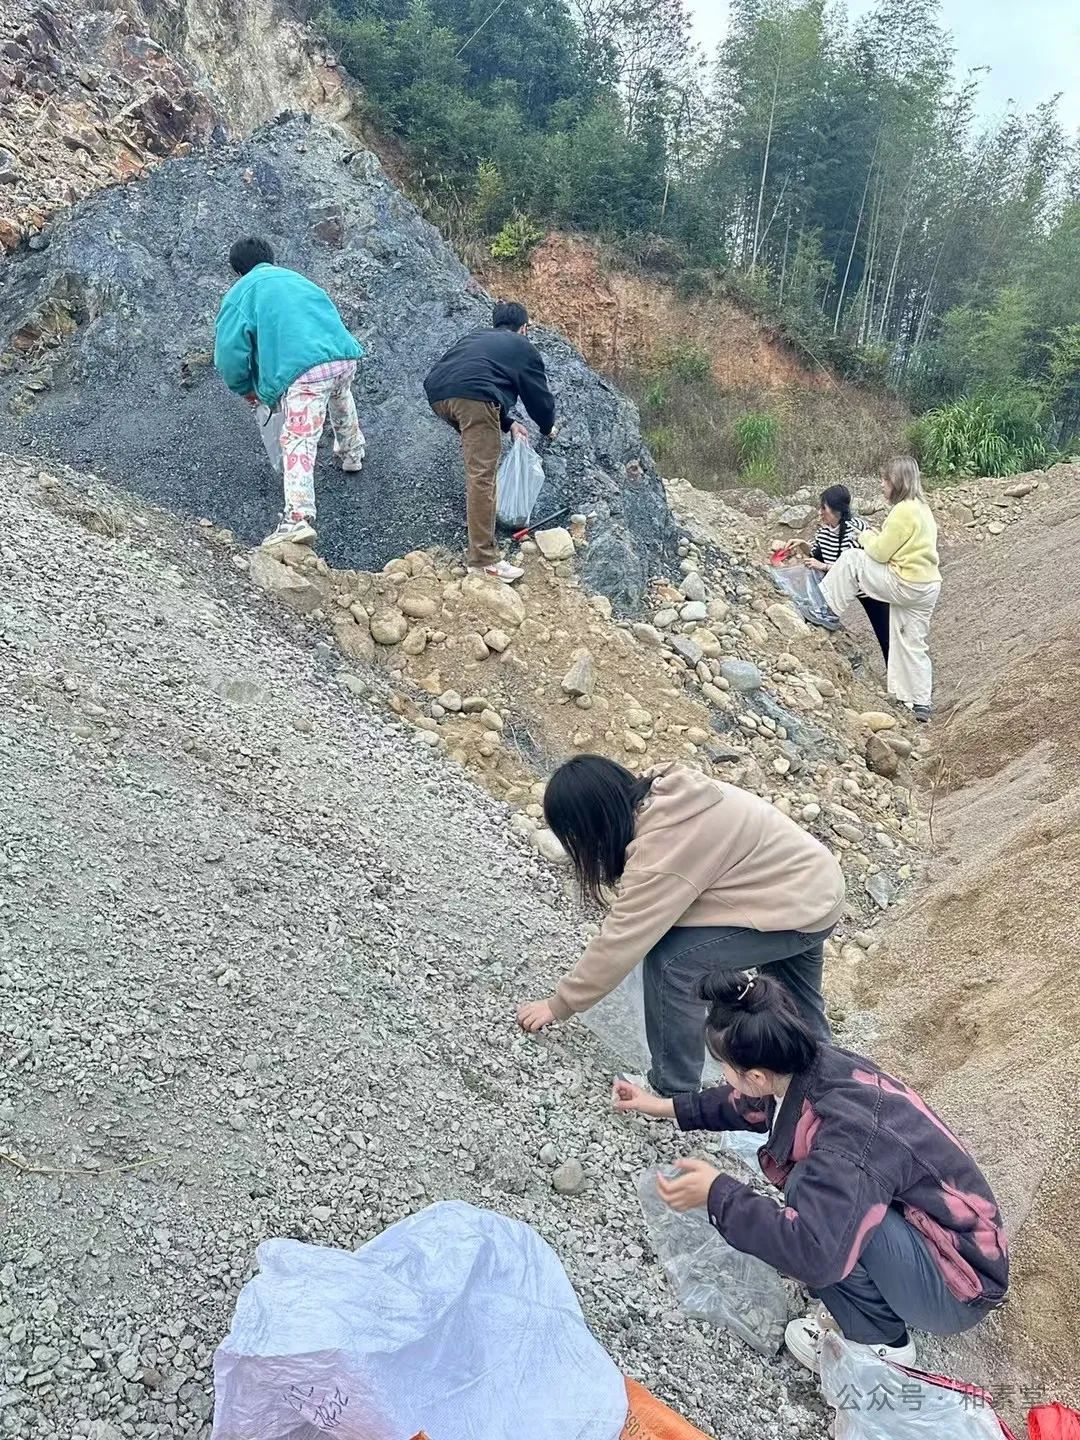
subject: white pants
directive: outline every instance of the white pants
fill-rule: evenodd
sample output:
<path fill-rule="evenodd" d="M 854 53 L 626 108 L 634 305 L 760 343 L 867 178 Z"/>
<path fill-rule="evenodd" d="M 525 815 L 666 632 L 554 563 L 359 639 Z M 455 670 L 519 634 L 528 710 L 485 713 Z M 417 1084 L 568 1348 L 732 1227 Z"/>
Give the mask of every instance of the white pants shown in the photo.
<path fill-rule="evenodd" d="M 932 693 L 932 668 L 928 646 L 930 621 L 940 593 L 940 582 L 917 584 L 900 579 L 889 567 L 874 560 L 860 547 L 842 553 L 821 584 L 822 594 L 833 613 L 840 617 L 861 593 L 890 605 L 890 649 L 888 665 L 888 693 L 904 703 L 930 706 Z"/>

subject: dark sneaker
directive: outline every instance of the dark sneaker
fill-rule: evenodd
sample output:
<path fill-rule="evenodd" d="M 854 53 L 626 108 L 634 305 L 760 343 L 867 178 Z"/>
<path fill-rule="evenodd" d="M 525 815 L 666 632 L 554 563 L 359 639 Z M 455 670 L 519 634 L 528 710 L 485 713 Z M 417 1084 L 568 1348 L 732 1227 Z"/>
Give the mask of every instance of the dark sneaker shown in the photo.
<path fill-rule="evenodd" d="M 803 612 L 808 622 L 816 626 L 832 631 L 838 631 L 841 627 L 841 620 L 829 609 L 823 607 L 819 609 L 808 609 Z"/>

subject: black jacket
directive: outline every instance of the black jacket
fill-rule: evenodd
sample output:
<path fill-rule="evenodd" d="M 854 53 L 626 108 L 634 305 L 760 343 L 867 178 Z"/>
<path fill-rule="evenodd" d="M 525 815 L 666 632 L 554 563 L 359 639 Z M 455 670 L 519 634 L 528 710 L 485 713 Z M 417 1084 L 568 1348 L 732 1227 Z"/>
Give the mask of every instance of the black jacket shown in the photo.
<path fill-rule="evenodd" d="M 498 405 L 502 430 L 509 431 L 511 423 L 509 412 L 520 398 L 530 416 L 545 436 L 554 426 L 555 406 L 548 383 L 543 359 L 533 344 L 523 335 L 504 327 L 499 329 L 479 329 L 464 336 L 433 366 L 424 383 L 429 403 L 460 398 L 484 401 Z"/>

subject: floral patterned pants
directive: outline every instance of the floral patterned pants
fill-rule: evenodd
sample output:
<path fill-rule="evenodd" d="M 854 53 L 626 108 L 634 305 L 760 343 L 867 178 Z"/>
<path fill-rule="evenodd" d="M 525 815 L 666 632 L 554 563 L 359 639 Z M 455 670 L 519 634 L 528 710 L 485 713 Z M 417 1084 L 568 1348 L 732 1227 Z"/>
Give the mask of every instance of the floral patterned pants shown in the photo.
<path fill-rule="evenodd" d="M 359 423 L 351 388 L 356 370 L 356 361 L 335 361 L 315 367 L 298 377 L 288 389 L 282 401 L 285 417 L 281 438 L 286 519 L 315 518 L 314 472 L 318 445 L 328 411 L 335 440 L 334 450 L 343 464 L 358 467 L 364 459 L 366 441 Z"/>

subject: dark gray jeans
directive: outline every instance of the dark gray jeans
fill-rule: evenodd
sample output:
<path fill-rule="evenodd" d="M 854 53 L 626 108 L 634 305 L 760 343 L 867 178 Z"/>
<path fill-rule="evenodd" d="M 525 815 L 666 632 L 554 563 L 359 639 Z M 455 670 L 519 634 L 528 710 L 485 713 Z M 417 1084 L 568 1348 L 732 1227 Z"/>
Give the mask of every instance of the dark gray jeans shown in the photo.
<path fill-rule="evenodd" d="M 764 932 L 738 927 L 673 927 L 644 958 L 643 973 L 646 1030 L 651 1057 L 650 1083 L 659 1095 L 668 1096 L 699 1090 L 705 1055 L 704 1027 L 708 1006 L 698 997 L 701 979 L 721 971 L 763 969 L 787 988 L 799 1011 L 817 1036 L 826 1042 L 832 1039 L 822 996 L 823 946 L 832 928 L 813 933 L 796 931 Z"/>
<path fill-rule="evenodd" d="M 922 1237 L 896 1209 L 890 1209 L 881 1225 L 874 1232 L 850 1275 L 837 1285 L 810 1292 L 823 1303 L 847 1338 L 859 1344 L 894 1344 L 909 1326 L 932 1334 L 949 1335 L 964 1333 L 980 1322 L 992 1307 L 957 1300 L 950 1292 Z M 793 1204 L 797 1185 L 788 1189 L 788 1198 Z"/>

